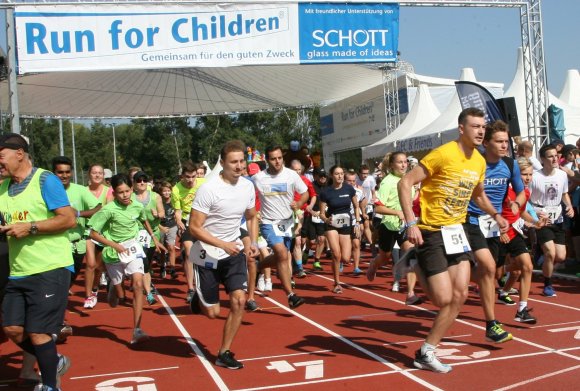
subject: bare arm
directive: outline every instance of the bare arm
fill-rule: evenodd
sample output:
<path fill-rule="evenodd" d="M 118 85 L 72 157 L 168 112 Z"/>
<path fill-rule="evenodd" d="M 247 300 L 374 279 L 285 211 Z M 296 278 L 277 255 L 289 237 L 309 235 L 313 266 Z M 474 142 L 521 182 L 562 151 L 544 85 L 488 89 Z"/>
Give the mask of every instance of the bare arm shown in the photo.
<path fill-rule="evenodd" d="M 189 222 L 189 230 L 193 237 L 203 242 L 216 247 L 221 248 L 229 255 L 237 255 L 240 251 L 236 242 L 226 242 L 213 236 L 210 232 L 203 228 L 203 224 L 206 222 L 207 215 L 199 211 L 192 209 Z"/>
<path fill-rule="evenodd" d="M 402 209 L 405 221 L 410 222 L 416 222 L 416 217 L 412 209 L 412 187 L 416 184 L 421 182 L 428 178 L 429 175 L 427 170 L 421 163 L 412 170 L 401 178 L 401 179 L 398 183 L 398 194 Z M 423 241 L 421 233 L 419 229 L 415 224 L 407 228 L 407 237 L 410 242 L 416 245 L 421 245 Z"/>
<path fill-rule="evenodd" d="M 471 198 L 478 206 L 483 212 L 492 216 L 497 223 L 500 229 L 500 232 L 505 233 L 509 229 L 509 225 L 505 219 L 496 210 L 485 193 L 483 183 L 479 183 L 475 188 L 472 194 Z"/>

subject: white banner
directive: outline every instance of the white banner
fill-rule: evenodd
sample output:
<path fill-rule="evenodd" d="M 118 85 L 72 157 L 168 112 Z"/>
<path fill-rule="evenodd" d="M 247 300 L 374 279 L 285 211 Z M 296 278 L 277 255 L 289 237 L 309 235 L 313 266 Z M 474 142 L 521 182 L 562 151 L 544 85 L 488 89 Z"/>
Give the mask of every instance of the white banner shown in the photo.
<path fill-rule="evenodd" d="M 226 67 L 231 66 L 342 62 L 380 62 L 396 60 L 399 9 L 397 4 L 265 4 L 216 4 L 55 5 L 18 6 L 15 13 L 19 73 L 35 72 L 196 67 Z"/>

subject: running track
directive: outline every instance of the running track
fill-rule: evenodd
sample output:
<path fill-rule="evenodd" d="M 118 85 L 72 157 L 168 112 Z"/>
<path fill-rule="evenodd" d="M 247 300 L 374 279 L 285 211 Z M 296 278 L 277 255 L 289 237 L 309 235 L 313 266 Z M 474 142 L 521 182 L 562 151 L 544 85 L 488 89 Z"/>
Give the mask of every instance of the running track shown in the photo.
<path fill-rule="evenodd" d="M 72 366 L 63 379 L 62 387 L 66 390 L 128 391 L 181 390 L 344 390 L 377 389 L 432 390 L 534 390 L 577 389 L 580 372 L 580 308 L 578 301 L 580 285 L 577 281 L 557 280 L 555 286 L 559 296 L 549 299 L 540 295 L 540 283 L 535 277 L 529 302 L 539 320 L 537 325 L 523 325 L 514 321 L 515 307 L 496 305 L 497 318 L 514 334 L 515 340 L 497 345 L 485 341 L 481 307 L 477 296 L 472 290 L 458 320 L 439 347 L 438 355 L 453 366 L 453 372 L 444 375 L 413 369 L 412 358 L 429 329 L 433 316 L 433 305 L 408 306 L 404 304 L 405 294 L 390 292 L 391 272 L 382 268 L 372 284 L 363 275 L 356 277 L 351 274 L 352 267 L 346 267 L 342 282 L 347 284 L 342 295 L 333 295 L 329 261 L 323 261 L 324 272 L 310 273 L 307 278 L 297 281 L 297 292 L 307 298 L 307 303 L 295 311 L 288 309 L 286 297 L 276 284 L 270 296 L 256 298 L 263 310 L 246 314 L 232 349 L 245 365 L 243 370 L 233 371 L 212 365 L 220 343 L 224 317 L 213 321 L 199 315 L 192 315 L 184 301 L 185 291 L 182 275 L 177 281 L 157 279 L 156 283 L 160 292 L 159 303 L 144 310 L 143 329 L 153 338 L 137 347 L 130 347 L 132 316 L 131 307 L 108 308 L 104 289 L 100 292 L 98 305 L 93 310 L 84 310 L 81 285 L 77 283 L 70 298 L 66 320 L 74 327 L 74 335 L 58 349 L 72 359 Z M 0 345 L 0 391 L 15 389 L 20 357 L 12 343 L 6 342 Z M 227 297 L 223 294 L 222 315 L 227 315 Z M 368 258 L 363 258 L 364 269 Z"/>

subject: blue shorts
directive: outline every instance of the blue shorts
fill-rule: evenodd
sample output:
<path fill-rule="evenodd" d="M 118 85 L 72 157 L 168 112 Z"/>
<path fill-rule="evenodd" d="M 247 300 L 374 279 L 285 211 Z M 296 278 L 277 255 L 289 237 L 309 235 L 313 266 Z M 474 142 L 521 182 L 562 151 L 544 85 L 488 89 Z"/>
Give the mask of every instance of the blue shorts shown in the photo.
<path fill-rule="evenodd" d="M 272 225 L 273 224 L 260 224 L 260 232 L 261 236 L 265 239 L 269 247 L 272 248 L 277 244 L 283 244 L 290 251 L 292 247 L 292 238 L 283 236 L 277 236 Z"/>

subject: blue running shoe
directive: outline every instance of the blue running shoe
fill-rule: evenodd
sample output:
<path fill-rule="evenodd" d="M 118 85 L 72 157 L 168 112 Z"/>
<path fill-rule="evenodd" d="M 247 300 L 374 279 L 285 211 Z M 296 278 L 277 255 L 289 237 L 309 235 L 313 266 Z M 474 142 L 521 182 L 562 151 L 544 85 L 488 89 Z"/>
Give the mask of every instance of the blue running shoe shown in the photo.
<path fill-rule="evenodd" d="M 542 294 L 547 297 L 556 297 L 557 295 L 555 291 L 552 286 L 553 285 L 548 285 L 544 287 Z"/>

